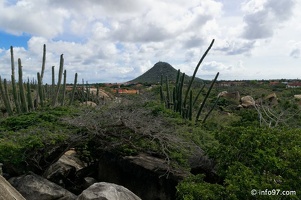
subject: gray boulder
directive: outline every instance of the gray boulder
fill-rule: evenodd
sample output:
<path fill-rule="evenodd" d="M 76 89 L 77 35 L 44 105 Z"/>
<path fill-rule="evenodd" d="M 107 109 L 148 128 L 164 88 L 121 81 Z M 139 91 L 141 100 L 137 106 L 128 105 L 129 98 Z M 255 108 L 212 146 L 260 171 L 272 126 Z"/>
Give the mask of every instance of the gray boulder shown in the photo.
<path fill-rule="evenodd" d="M 14 186 L 26 199 L 35 200 L 72 200 L 76 199 L 76 195 L 73 194 L 60 186 L 45 179 L 37 175 L 32 173 L 32 174 L 23 175 L 19 177 L 11 178 L 9 181 L 13 187 Z"/>
<path fill-rule="evenodd" d="M 63 185 L 64 180 L 70 176 L 70 177 L 74 177 L 76 172 L 82 169 L 86 166 L 85 165 L 79 158 L 78 160 L 77 154 L 75 150 L 69 150 L 63 154 L 59 159 L 58 161 L 53 164 L 44 172 L 43 177 L 57 184 L 62 185 Z"/>
<path fill-rule="evenodd" d="M 141 200 L 141 199 L 129 190 L 126 188 L 122 186 L 110 183 L 102 182 L 98 182 L 100 183 L 95 183 L 91 186 L 85 190 L 78 196 L 77 200 L 126 200 Z"/>

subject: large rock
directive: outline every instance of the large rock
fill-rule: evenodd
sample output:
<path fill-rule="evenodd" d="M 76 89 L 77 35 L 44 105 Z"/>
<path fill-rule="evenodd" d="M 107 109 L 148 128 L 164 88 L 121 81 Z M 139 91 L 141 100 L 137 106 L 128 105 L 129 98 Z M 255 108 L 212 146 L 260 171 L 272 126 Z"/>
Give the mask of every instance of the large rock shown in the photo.
<path fill-rule="evenodd" d="M 101 89 L 99 89 L 98 92 L 98 96 L 102 97 L 104 99 L 111 99 L 111 98 L 107 92 Z M 96 95 L 97 95 L 97 88 L 89 88 L 91 94 Z"/>
<path fill-rule="evenodd" d="M 60 185 L 64 182 L 65 179 L 70 177 L 74 177 L 76 172 L 79 170 L 83 169 L 86 165 L 78 158 L 75 150 L 70 150 L 66 152 L 65 151 L 64 155 L 59 158 L 59 160 L 52 165 L 44 172 L 43 176 L 47 179 Z"/>
<path fill-rule="evenodd" d="M 218 96 L 218 97 L 222 97 L 226 99 L 234 101 L 239 102 L 240 98 L 240 93 L 237 91 L 231 92 L 223 91 L 219 93 Z"/>
<path fill-rule="evenodd" d="M 245 108 L 251 107 L 255 106 L 255 99 L 254 101 L 253 97 L 249 96 L 245 96 L 241 98 L 241 106 Z"/>
<path fill-rule="evenodd" d="M 66 190 L 60 186 L 45 179 L 37 175 L 32 173 L 33 174 L 29 174 L 14 178 L 11 178 L 9 181 L 26 199 L 31 200 L 72 200 L 76 199 L 76 196 L 70 192 Z"/>
<path fill-rule="evenodd" d="M 190 172 L 195 175 L 200 174 L 204 174 L 205 176 L 204 180 L 207 182 L 214 183 L 215 183 L 218 181 L 218 177 L 215 169 L 215 165 L 216 165 L 213 160 L 208 157 L 203 150 L 199 149 L 196 149 L 192 154 L 189 159 L 189 164 L 191 169 Z"/>
<path fill-rule="evenodd" d="M 0 175 L 0 200 L 26 200 L 15 188 L 11 186 L 11 185 L 5 178 Z"/>
<path fill-rule="evenodd" d="M 167 161 L 163 158 L 159 158 L 148 154 L 142 153 L 137 155 L 120 157 L 108 152 L 101 155 L 98 168 L 98 175 L 97 179 L 104 182 L 108 182 L 113 183 L 124 186 L 133 192 L 138 196 L 144 200 L 162 199 L 167 200 L 172 200 L 176 199 L 176 186 L 180 180 L 187 176 L 187 174 L 180 170 L 175 170 L 168 165 Z"/>
<path fill-rule="evenodd" d="M 95 183 L 91 186 L 85 190 L 78 196 L 77 200 L 126 200 L 141 200 L 141 199 L 129 190 L 126 188 L 122 186 L 110 183 L 102 182 L 98 182 L 100 183 Z"/>
<path fill-rule="evenodd" d="M 278 101 L 276 93 L 272 93 L 268 95 L 263 99 L 266 101 L 267 101 L 268 105 L 273 106 L 277 105 L 278 103 Z"/>

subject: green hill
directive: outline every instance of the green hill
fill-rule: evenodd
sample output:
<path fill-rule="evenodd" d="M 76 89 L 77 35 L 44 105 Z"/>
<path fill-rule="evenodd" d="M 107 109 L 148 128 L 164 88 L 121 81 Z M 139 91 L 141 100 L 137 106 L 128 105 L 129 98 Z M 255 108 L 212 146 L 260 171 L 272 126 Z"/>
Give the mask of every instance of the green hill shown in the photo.
<path fill-rule="evenodd" d="M 159 61 L 161 62 L 157 62 L 153 67 L 143 74 L 136 78 L 130 81 L 132 83 L 159 83 L 161 80 L 161 76 L 162 74 L 165 80 L 166 75 L 170 81 L 176 81 L 177 73 L 177 69 L 173 68 L 169 63 L 163 62 Z M 191 79 L 190 78 L 189 76 L 185 75 L 185 82 L 186 82 Z M 195 78 L 196 83 L 197 82 L 202 80 L 198 78 Z"/>

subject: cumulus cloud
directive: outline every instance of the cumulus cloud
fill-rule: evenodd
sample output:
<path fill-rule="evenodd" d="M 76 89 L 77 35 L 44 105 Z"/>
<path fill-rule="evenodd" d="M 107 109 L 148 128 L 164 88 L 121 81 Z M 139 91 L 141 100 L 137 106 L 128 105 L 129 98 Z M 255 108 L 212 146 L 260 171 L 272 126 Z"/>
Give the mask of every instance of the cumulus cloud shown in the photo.
<path fill-rule="evenodd" d="M 244 54 L 249 55 L 251 50 L 254 48 L 255 42 L 256 41 L 251 41 L 238 39 L 234 40 L 233 39 L 231 40 L 223 40 L 218 43 L 216 48 L 214 48 L 218 51 L 222 51 L 221 52 L 227 55 L 233 55 Z"/>
<path fill-rule="evenodd" d="M 296 58 L 296 59 L 301 57 L 301 42 L 292 42 L 293 44 L 292 43 L 292 48 L 289 55 L 291 56 L 289 57 L 295 58 Z"/>
<path fill-rule="evenodd" d="M 296 58 L 300 58 L 301 52 L 301 50 L 299 49 L 293 49 L 290 54 L 291 57 Z"/>
<path fill-rule="evenodd" d="M 0 15 L 1 19 L 0 23 L 0 27 L 6 31 L 13 34 L 20 35 L 25 32 L 34 35 L 42 35 L 50 38 L 62 33 L 63 33 L 64 29 L 64 22 L 69 16 L 68 12 L 69 11 L 57 8 L 48 9 L 47 4 L 41 1 L 35 0 L 30 1 L 23 0 L 15 2 L 17 4 L 10 5 L 0 4 Z"/>
<path fill-rule="evenodd" d="M 245 26 L 244 28 L 243 37 L 250 40 L 255 39 L 261 39 L 268 38 L 272 37 L 276 29 L 280 28 L 281 24 L 283 23 L 292 17 L 295 4 L 295 0 L 249 0 L 243 6 L 243 10 L 247 13 L 244 17 Z"/>
<path fill-rule="evenodd" d="M 47 44 L 47 52 L 45 81 L 51 81 L 51 66 L 58 68 L 60 55 L 64 54 L 66 68 L 69 82 L 73 82 L 73 73 L 78 72 L 80 77 L 91 82 L 107 82 L 126 81 L 132 79 L 146 71 L 159 61 L 167 61 L 188 74 L 192 74 L 195 66 L 213 38 L 217 39 L 202 68 L 203 73 L 212 74 L 218 71 L 230 74 L 238 69 L 237 61 L 241 59 L 240 55 L 247 57 L 256 50 L 255 39 L 264 38 L 271 38 L 284 22 L 291 19 L 292 11 L 296 1 L 292 0 L 250 0 L 245 3 L 241 12 L 245 12 L 245 17 L 240 20 L 240 16 L 224 19 L 224 13 L 232 11 L 224 10 L 228 1 L 206 0 L 201 1 L 197 0 L 146 0 L 142 1 L 130 0 L 126 1 L 122 0 L 111 1 L 107 0 L 88 0 L 84 1 L 64 0 L 20 0 L 16 1 L 0 0 L 0 31 L 17 35 L 25 34 L 30 36 L 26 48 L 15 46 L 15 58 L 21 58 L 25 76 L 35 77 L 41 66 L 43 44 Z M 9 49 L 1 48 L 0 53 L 0 74 L 9 76 L 10 56 Z M 291 49 L 290 57 L 300 58 L 300 48 L 296 46 Z M 232 62 L 226 62 L 225 56 L 231 56 Z M 235 0 L 230 4 L 239 7 Z"/>
<path fill-rule="evenodd" d="M 208 62 L 204 63 L 202 67 L 201 66 L 201 70 L 205 71 L 206 72 L 217 72 L 227 70 L 231 70 L 232 67 L 231 66 L 227 66 L 222 63 L 215 61 L 210 61 L 212 62 Z"/>

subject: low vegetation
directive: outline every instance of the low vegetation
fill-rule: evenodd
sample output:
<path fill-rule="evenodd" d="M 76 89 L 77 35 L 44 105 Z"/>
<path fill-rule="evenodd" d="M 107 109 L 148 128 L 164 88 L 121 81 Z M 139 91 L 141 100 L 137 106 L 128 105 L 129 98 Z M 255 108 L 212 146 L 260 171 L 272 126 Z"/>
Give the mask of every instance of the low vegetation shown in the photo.
<path fill-rule="evenodd" d="M 294 95 L 301 94 L 301 88 L 285 88 L 282 84 L 270 86 L 269 82 L 247 81 L 242 81 L 238 84 L 230 86 L 214 79 L 203 84 L 191 84 L 180 81 L 181 72 L 177 72 L 175 82 L 166 80 L 162 84 L 126 85 L 121 87 L 139 88 L 139 94 L 114 94 L 114 99 L 100 104 L 94 107 L 79 103 L 85 100 L 93 100 L 87 87 L 80 87 L 82 91 L 86 91 L 72 97 L 73 104 L 62 104 L 54 106 L 45 99 L 41 101 L 46 104 L 28 112 L 18 112 L 17 108 L 19 101 L 13 107 L 13 113 L 0 119 L 0 162 L 4 163 L 4 172 L 14 175 L 23 173 L 30 170 L 40 174 L 65 151 L 70 148 L 76 148 L 84 162 L 91 166 L 98 161 L 100 152 L 110 152 L 119 156 L 136 155 L 143 152 L 166 160 L 168 168 L 162 176 L 168 178 L 169 174 L 181 171 L 184 176 L 177 186 L 177 199 L 182 200 L 213 199 L 301 199 L 301 174 L 300 170 L 301 144 L 301 123 L 300 100 L 294 99 Z M 240 100 L 219 95 L 226 89 L 228 93 L 239 92 L 240 96 L 251 95 L 254 99 L 254 103 L 248 107 L 241 106 Z M 7 95 L 2 95 L 1 106 L 7 108 L 4 101 Z M 104 92 L 113 89 L 102 85 Z M 271 97 L 272 92 L 273 101 L 265 97 Z M 10 93 L 10 99 L 15 97 Z M 69 103 L 68 95 L 65 100 Z M 12 86 L 9 91 L 14 92 Z M 63 98 L 62 94 L 59 99 Z"/>
<path fill-rule="evenodd" d="M 49 108 L 45 110 L 41 110 L 9 117 L 2 119 L 0 127 L 0 162 L 4 164 L 4 168 L 10 173 L 15 174 L 20 174 L 30 170 L 40 173 L 59 155 L 67 148 L 71 141 L 75 140 L 77 137 L 77 129 L 67 124 L 62 123 L 61 119 L 66 116 L 72 116 L 76 115 L 76 111 L 69 108 L 57 107 L 59 108 Z M 51 156 L 55 156 L 52 159 Z"/>

